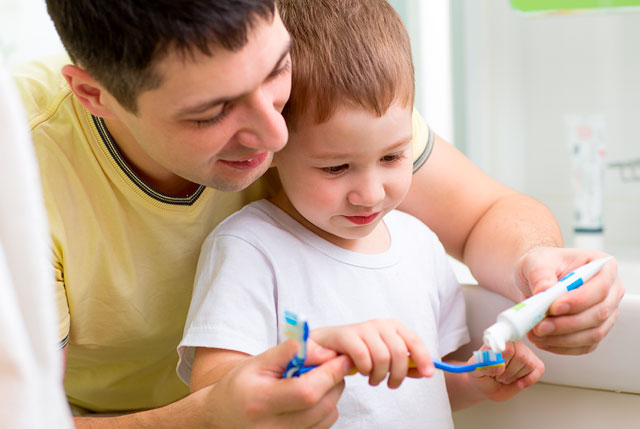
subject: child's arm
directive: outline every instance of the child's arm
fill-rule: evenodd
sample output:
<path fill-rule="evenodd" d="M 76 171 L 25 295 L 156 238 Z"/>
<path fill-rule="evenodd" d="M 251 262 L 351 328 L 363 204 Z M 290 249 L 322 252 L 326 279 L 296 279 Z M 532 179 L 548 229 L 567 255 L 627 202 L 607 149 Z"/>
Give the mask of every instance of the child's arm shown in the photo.
<path fill-rule="evenodd" d="M 241 352 L 224 349 L 198 347 L 195 352 L 190 383 L 190 391 L 194 392 L 209 385 L 214 384 L 228 372 L 245 359 L 251 356 Z"/>
<path fill-rule="evenodd" d="M 502 354 L 506 364 L 500 367 L 496 367 L 464 374 L 457 374 L 445 373 L 445 377 L 451 405 L 453 411 L 466 408 L 487 399 L 495 401 L 504 401 L 514 396 L 524 389 L 536 383 L 544 372 L 544 364 L 523 342 L 507 342 L 507 347 Z"/>
<path fill-rule="evenodd" d="M 413 377 L 430 377 L 435 370 L 427 348 L 419 337 L 400 322 L 392 319 L 375 319 L 370 321 L 344 326 L 317 328 L 312 330 L 310 336 L 321 346 L 349 356 L 358 372 L 369 377 L 369 385 L 378 385 L 389 374 L 387 385 L 391 388 L 398 388 L 406 376 Z M 416 364 L 417 368 L 408 369 L 408 356 L 412 357 Z"/>
<path fill-rule="evenodd" d="M 194 392 L 208 385 L 214 384 L 235 367 L 252 355 L 232 350 L 214 348 L 198 347 L 195 352 L 192 371 L 191 370 L 190 391 Z M 335 358 L 338 355 L 334 351 L 321 347 L 312 340 L 308 340 L 307 347 L 307 365 L 321 365 Z M 272 374 L 275 378 L 280 377 L 286 365 L 286 361 L 283 367 L 279 370 L 280 372 Z"/>

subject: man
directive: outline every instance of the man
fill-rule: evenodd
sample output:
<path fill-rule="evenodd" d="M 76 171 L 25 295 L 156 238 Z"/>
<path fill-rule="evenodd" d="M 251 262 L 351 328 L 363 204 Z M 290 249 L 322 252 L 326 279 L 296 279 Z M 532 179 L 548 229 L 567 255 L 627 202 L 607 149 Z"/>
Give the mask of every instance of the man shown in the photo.
<path fill-rule="evenodd" d="M 76 417 L 76 427 L 195 427 L 261 424 L 301 427 L 329 427 L 336 418 L 335 407 L 351 362 L 326 350 L 315 353 L 316 362 L 325 362 L 317 372 L 297 380 L 279 380 L 279 374 L 295 351 L 294 344 L 284 344 L 237 367 L 215 385 L 189 395 L 175 374 L 176 346 L 181 336 L 200 246 L 206 234 L 221 220 L 250 200 L 266 195 L 276 183 L 264 178 L 249 186 L 268 169 L 272 155 L 286 144 L 287 128 L 280 113 L 290 93 L 290 38 L 270 0 L 238 0 L 163 2 L 48 0 L 48 10 L 74 64 L 55 61 L 28 67 L 18 76 L 40 164 L 47 210 L 50 218 L 60 317 L 59 336 L 67 360 L 65 386 L 68 398 L 78 414 L 88 411 L 109 413 L 138 412 L 111 418 Z M 495 182 L 416 121 L 414 184 L 402 208 L 423 220 L 439 235 L 449 253 L 465 261 L 481 284 L 517 300 L 552 284 L 561 274 L 593 257 L 595 253 L 558 249 L 562 242 L 555 220 L 544 206 Z M 531 340 L 544 349 L 565 353 L 582 353 L 593 349 L 615 321 L 623 289 L 614 270 L 610 268 L 551 309 L 557 316 Z M 423 198 L 434 203 L 425 208 Z"/>

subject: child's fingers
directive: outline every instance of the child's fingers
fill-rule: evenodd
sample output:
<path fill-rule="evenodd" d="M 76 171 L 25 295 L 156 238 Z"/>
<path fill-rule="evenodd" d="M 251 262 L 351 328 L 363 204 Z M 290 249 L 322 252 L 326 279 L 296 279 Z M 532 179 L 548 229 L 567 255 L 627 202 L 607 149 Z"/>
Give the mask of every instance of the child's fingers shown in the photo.
<path fill-rule="evenodd" d="M 523 368 L 525 364 L 518 356 L 519 351 L 517 346 L 522 343 L 518 342 L 507 342 L 505 350 L 502 353 L 503 359 L 505 360 L 504 371 L 497 376 L 496 380 L 507 385 L 514 380 L 513 379 Z"/>
<path fill-rule="evenodd" d="M 503 401 L 510 398 L 522 390 L 530 386 L 539 380 L 544 371 L 544 365 L 540 359 L 535 355 L 531 349 L 519 341 L 515 343 L 507 342 L 507 347 L 503 353 L 503 357 L 505 360 L 505 365 L 498 368 L 479 371 L 471 374 L 475 376 L 474 380 L 476 384 L 486 397 L 495 401 Z"/>
<path fill-rule="evenodd" d="M 373 364 L 370 352 L 369 347 L 365 341 L 363 332 L 368 331 L 359 325 L 348 325 L 350 326 L 331 327 L 317 328 L 311 331 L 311 335 L 318 344 L 324 347 L 329 348 L 340 354 L 345 354 L 349 356 L 358 372 L 365 374 L 369 374 L 373 368 Z"/>
<path fill-rule="evenodd" d="M 373 357 L 370 350 L 370 346 L 365 339 L 356 335 L 352 340 L 351 344 L 346 347 L 346 353 L 351 357 L 355 367 L 361 374 L 368 375 L 372 372 L 374 365 Z"/>
<path fill-rule="evenodd" d="M 417 367 L 411 367 L 411 365 L 410 365 L 407 373 L 407 377 L 412 378 L 421 378 L 425 377 L 425 376 Z M 426 377 L 430 377 L 428 376 L 426 376 Z"/>
<path fill-rule="evenodd" d="M 522 370 L 514 376 L 513 382 L 523 380 L 534 380 L 530 383 L 525 386 L 527 387 L 534 383 L 538 381 L 543 374 L 545 369 L 544 363 L 534 354 L 529 350 L 531 353 L 531 355 L 525 364 Z"/>
<path fill-rule="evenodd" d="M 540 371 L 540 376 L 544 370 L 544 365 L 540 359 L 536 356 L 530 348 L 520 341 L 513 343 L 514 354 L 506 365 L 505 372 L 498 377 L 497 380 L 502 383 L 507 384 L 513 383 L 524 378 L 535 371 Z"/>
<path fill-rule="evenodd" d="M 423 341 L 412 331 L 407 328 L 402 324 L 398 329 L 398 333 L 402 337 L 412 359 L 415 364 L 417 371 L 421 376 L 430 377 L 434 374 L 435 370 L 429 351 Z"/>
<path fill-rule="evenodd" d="M 539 381 L 544 372 L 544 364 L 535 367 L 529 374 L 517 380 L 517 384 L 520 389 L 524 389 L 531 386 Z"/>
<path fill-rule="evenodd" d="M 368 347 L 371 356 L 372 364 L 372 369 L 369 374 L 369 384 L 375 386 L 385 379 L 390 369 L 391 361 L 391 353 L 388 346 L 382 337 L 380 332 L 376 332 L 366 336 L 364 340 Z"/>
<path fill-rule="evenodd" d="M 509 365 L 504 367 L 506 368 L 503 373 L 496 377 L 497 381 L 504 384 L 510 384 L 532 371 L 530 368 L 526 367 L 524 362 L 518 360 L 512 359 Z"/>
<path fill-rule="evenodd" d="M 393 329 L 385 330 L 381 331 L 381 336 L 389 350 L 391 359 L 389 369 L 389 377 L 387 383 L 390 388 L 398 388 L 406 376 L 408 371 L 408 349 L 403 339 L 395 328 Z"/>
<path fill-rule="evenodd" d="M 347 354 L 353 362 L 356 369 L 362 374 L 369 377 L 369 383 L 376 386 L 389 375 L 388 385 L 392 388 L 398 387 L 406 376 L 419 377 L 433 375 L 434 368 L 427 348 L 417 335 L 407 328 L 400 321 L 387 319 L 377 319 L 348 326 L 320 328 L 312 331 L 312 337 L 321 345 L 338 353 Z M 409 364 L 408 359 L 410 354 L 414 359 L 417 369 L 408 369 Z"/>
<path fill-rule="evenodd" d="M 508 366 L 511 360 L 515 355 L 516 353 L 516 347 L 514 342 L 507 341 L 505 344 L 505 350 L 502 351 L 501 354 L 504 360 L 505 360 L 505 364 Z M 482 346 L 481 350 L 485 349 L 486 346 Z"/>

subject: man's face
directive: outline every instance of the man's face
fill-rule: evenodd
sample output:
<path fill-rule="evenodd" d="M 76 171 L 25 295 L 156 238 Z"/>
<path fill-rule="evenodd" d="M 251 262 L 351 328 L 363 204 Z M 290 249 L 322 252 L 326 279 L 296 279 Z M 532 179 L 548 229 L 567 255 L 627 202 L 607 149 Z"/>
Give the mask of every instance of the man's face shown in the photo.
<path fill-rule="evenodd" d="M 277 13 L 271 22 L 259 20 L 248 36 L 248 43 L 239 52 L 230 52 L 218 47 L 210 57 L 197 52 L 193 58 L 171 53 L 155 66 L 163 78 L 161 87 L 141 93 L 138 98 L 138 110 L 135 116 L 113 101 L 111 108 L 118 120 L 113 124 L 107 123 L 118 144 L 127 152 L 136 154 L 136 167 L 146 177 L 159 182 L 184 179 L 225 191 L 236 191 L 247 187 L 268 169 L 274 152 L 279 150 L 286 144 L 288 133 L 281 112 L 290 94 L 291 80 L 290 38 Z"/>

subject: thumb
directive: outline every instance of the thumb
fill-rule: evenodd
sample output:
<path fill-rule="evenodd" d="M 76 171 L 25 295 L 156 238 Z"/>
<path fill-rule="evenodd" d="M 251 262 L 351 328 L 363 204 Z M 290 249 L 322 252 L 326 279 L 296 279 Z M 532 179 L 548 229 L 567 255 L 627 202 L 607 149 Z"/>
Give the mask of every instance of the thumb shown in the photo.
<path fill-rule="evenodd" d="M 288 363 L 296 354 L 298 350 L 298 343 L 294 340 L 290 339 L 267 350 L 253 359 L 254 363 L 260 367 L 264 371 L 272 372 L 281 375 L 284 371 Z"/>
<path fill-rule="evenodd" d="M 547 268 L 542 267 L 530 273 L 529 278 L 529 284 L 532 294 L 536 294 L 545 290 L 551 287 L 558 282 L 558 278 L 555 273 L 553 269 Z"/>
<path fill-rule="evenodd" d="M 330 349 L 323 347 L 311 339 L 307 340 L 307 358 L 306 365 L 318 365 L 331 359 L 337 356 L 336 352 Z"/>
<path fill-rule="evenodd" d="M 520 275 L 524 283 L 524 288 L 525 296 L 529 296 L 529 293 L 536 294 L 545 290 L 551 287 L 559 280 L 556 271 L 556 266 L 550 258 L 551 254 L 542 250 L 531 251 L 525 255 L 520 266 Z"/>

